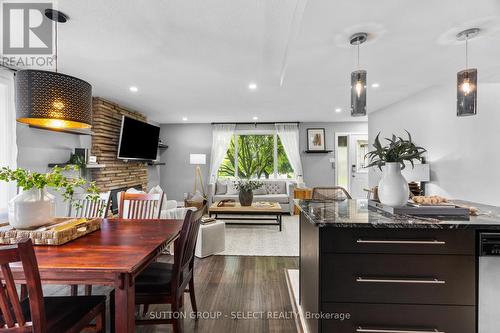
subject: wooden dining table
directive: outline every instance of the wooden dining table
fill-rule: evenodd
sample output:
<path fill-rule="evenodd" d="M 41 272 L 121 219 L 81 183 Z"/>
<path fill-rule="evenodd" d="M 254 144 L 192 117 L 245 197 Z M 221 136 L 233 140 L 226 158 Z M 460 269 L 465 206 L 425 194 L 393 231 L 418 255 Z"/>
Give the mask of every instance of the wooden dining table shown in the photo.
<path fill-rule="evenodd" d="M 115 287 L 115 324 L 116 332 L 135 332 L 135 295 L 134 280 L 137 275 L 160 255 L 165 248 L 177 239 L 182 226 L 183 220 L 141 220 L 119 219 L 102 219 L 100 230 L 87 235 L 60 246 L 35 246 L 35 252 L 39 268 L 42 284 L 93 285 L 101 285 Z M 21 263 L 11 266 L 15 280 L 19 283 L 25 283 Z"/>

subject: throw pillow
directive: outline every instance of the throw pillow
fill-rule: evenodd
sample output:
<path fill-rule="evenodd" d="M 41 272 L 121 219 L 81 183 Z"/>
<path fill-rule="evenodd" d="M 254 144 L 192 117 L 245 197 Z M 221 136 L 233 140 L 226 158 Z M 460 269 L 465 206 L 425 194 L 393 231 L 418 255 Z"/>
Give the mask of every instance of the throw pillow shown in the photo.
<path fill-rule="evenodd" d="M 253 191 L 253 194 L 256 195 L 267 195 L 267 193 L 266 189 L 264 185 L 261 186 L 261 187 Z"/>
<path fill-rule="evenodd" d="M 227 182 L 224 180 L 219 180 L 216 182 L 216 186 L 215 193 L 217 195 L 223 195 L 227 193 L 228 189 Z"/>
<path fill-rule="evenodd" d="M 270 181 L 265 184 L 267 192 L 267 193 L 272 194 L 282 194 L 286 193 L 286 182 L 282 181 Z"/>
<path fill-rule="evenodd" d="M 235 195 L 239 194 L 239 192 L 236 188 L 236 181 L 232 180 L 234 181 L 228 181 L 227 184 L 227 190 L 226 194 L 229 195 Z"/>
<path fill-rule="evenodd" d="M 166 194 L 159 185 L 157 185 L 150 189 L 149 194 L 159 194 L 163 193 L 163 200 L 161 208 L 162 211 L 166 206 L 167 202 L 167 198 Z"/>

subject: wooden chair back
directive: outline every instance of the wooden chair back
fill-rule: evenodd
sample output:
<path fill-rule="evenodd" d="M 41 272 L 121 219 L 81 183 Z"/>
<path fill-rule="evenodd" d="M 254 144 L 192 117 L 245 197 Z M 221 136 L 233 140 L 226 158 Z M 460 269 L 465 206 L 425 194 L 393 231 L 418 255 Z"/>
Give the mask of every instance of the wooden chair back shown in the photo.
<path fill-rule="evenodd" d="M 9 331 L 18 332 L 24 332 L 47 333 L 47 327 L 41 282 L 37 263 L 32 243 L 30 239 L 25 239 L 20 241 L 16 245 L 0 247 L 0 264 L 2 275 L 2 287 L 0 287 L 0 309 L 2 316 L 0 324 Z M 24 316 L 9 263 L 21 261 L 23 268 L 28 290 L 31 318 L 29 322 Z"/>
<path fill-rule="evenodd" d="M 161 210 L 164 194 L 162 193 L 153 194 L 135 193 L 120 192 L 120 196 L 119 213 L 118 211 L 119 218 L 132 219 L 160 219 Z M 127 208 L 125 203 L 129 206 Z"/>
<path fill-rule="evenodd" d="M 351 195 L 350 195 L 346 189 L 340 186 L 334 186 L 332 187 L 314 187 L 312 191 L 312 199 L 315 200 L 337 200 L 352 199 Z"/>
<path fill-rule="evenodd" d="M 81 195 L 71 200 L 69 208 L 68 216 L 78 218 L 99 218 L 97 217 L 105 218 L 108 216 L 110 201 L 111 192 L 109 191 L 100 194 L 99 199 L 95 200 L 90 200 L 86 198 L 86 195 Z"/>
<path fill-rule="evenodd" d="M 204 213 L 205 205 L 201 208 L 194 212 L 189 210 L 186 214 L 180 235 L 175 244 L 174 260 L 172 284 L 172 289 L 178 297 L 182 296 L 184 291 L 190 280 L 193 273 L 194 256 L 196 243 L 199 229 L 201 223 L 201 219 Z"/>

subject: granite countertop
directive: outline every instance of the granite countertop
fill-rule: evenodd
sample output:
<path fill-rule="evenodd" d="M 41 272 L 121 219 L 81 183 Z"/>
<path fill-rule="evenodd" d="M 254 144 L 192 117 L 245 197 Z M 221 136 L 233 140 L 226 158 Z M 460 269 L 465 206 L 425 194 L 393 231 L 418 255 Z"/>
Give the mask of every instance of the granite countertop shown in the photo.
<path fill-rule="evenodd" d="M 439 220 L 431 218 L 423 218 L 406 215 L 394 215 L 383 212 L 369 206 L 367 199 L 351 199 L 339 201 L 297 200 L 296 198 L 295 203 L 310 222 L 320 227 L 348 227 L 361 228 L 365 227 L 380 228 L 417 228 L 440 229 L 452 229 L 469 228 L 491 230 L 500 230 L 500 207 L 491 206 L 468 202 L 455 200 L 456 203 L 475 207 L 479 209 L 479 216 L 470 216 L 470 220 Z"/>

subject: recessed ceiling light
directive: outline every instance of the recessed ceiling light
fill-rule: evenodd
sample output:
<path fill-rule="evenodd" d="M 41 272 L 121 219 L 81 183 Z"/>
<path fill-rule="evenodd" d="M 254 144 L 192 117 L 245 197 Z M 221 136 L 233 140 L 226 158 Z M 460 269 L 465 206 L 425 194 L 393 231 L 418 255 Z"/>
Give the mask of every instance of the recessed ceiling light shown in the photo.
<path fill-rule="evenodd" d="M 256 90 L 257 88 L 257 84 L 255 83 L 249 83 L 248 88 L 251 90 Z"/>
<path fill-rule="evenodd" d="M 343 110 L 341 108 L 337 108 L 336 107 L 335 112 L 339 113 Z"/>
<path fill-rule="evenodd" d="M 373 88 L 377 88 L 380 87 L 380 84 L 378 83 L 374 83 L 370 86 Z"/>
<path fill-rule="evenodd" d="M 258 118 L 259 117 L 255 116 L 251 119 L 256 120 L 258 120 Z"/>
<path fill-rule="evenodd" d="M 134 92 L 138 92 L 138 88 L 135 86 L 131 86 L 129 89 L 130 91 L 136 93 Z"/>
<path fill-rule="evenodd" d="M 187 121 L 189 119 L 186 117 L 182 117 L 183 122 L 184 121 Z"/>

